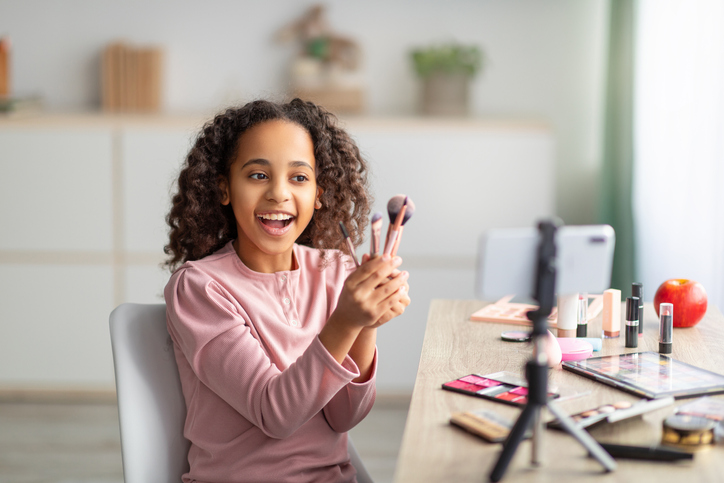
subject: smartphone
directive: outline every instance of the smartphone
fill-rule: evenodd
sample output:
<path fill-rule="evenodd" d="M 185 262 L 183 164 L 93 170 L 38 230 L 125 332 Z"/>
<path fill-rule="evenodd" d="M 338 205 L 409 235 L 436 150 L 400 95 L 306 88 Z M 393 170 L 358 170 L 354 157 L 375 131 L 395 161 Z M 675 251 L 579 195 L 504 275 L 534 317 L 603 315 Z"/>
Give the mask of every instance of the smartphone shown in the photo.
<path fill-rule="evenodd" d="M 537 228 L 488 229 L 480 238 L 478 254 L 478 264 L 476 272 L 476 296 L 485 300 L 495 300 L 503 296 L 514 294 L 525 296 L 533 295 L 536 273 L 538 247 L 540 242 Z M 570 294 L 582 292 L 601 293 L 610 287 L 611 275 L 615 242 L 615 232 L 610 225 L 583 225 L 579 226 L 561 226 L 556 232 L 555 240 L 557 257 L 556 294 Z"/>

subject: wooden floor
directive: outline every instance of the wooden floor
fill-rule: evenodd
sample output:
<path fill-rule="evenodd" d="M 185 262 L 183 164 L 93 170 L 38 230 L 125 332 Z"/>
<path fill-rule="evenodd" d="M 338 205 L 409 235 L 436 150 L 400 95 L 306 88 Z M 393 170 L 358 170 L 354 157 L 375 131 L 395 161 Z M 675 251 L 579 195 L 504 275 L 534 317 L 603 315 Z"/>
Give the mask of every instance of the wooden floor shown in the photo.
<path fill-rule="evenodd" d="M 4 402 L 0 402 L 0 483 L 123 483 L 117 408 L 114 404 L 104 403 Z M 408 398 L 381 398 L 365 420 L 351 432 L 356 447 L 376 483 L 391 482 L 407 414 Z"/>

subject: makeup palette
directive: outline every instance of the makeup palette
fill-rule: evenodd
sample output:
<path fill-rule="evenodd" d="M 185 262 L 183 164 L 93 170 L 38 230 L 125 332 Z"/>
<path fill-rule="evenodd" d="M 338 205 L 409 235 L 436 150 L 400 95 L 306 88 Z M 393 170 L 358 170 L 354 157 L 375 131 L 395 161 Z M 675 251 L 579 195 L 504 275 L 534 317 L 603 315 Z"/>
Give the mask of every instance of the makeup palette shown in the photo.
<path fill-rule="evenodd" d="M 492 304 L 487 305 L 474 313 L 470 316 L 470 320 L 475 321 L 481 321 L 521 325 L 532 325 L 526 314 L 530 311 L 538 309 L 538 306 L 530 304 L 511 302 L 515 295 L 509 295 L 504 297 Z M 588 298 L 589 303 L 587 310 L 587 315 L 589 321 L 601 313 L 603 306 L 603 295 L 598 294 L 594 295 L 589 294 Z M 557 309 L 555 306 L 547 320 L 550 327 L 553 328 L 557 327 Z"/>
<path fill-rule="evenodd" d="M 442 384 L 443 389 L 468 395 L 487 399 L 515 406 L 521 406 L 527 404 L 528 389 L 522 381 L 507 382 L 499 379 L 508 379 L 499 377 L 503 373 L 490 374 L 492 375 L 482 376 L 475 374 L 470 374 L 449 382 Z M 555 398 L 558 394 L 549 393 L 549 398 Z"/>
<path fill-rule="evenodd" d="M 644 414 L 648 412 L 672 405 L 674 401 L 673 397 L 666 397 L 666 398 L 650 400 L 644 400 L 634 403 L 627 401 L 620 401 L 603 405 L 571 415 L 570 417 L 576 426 L 580 428 L 588 428 L 604 422 L 613 423 Z M 557 419 L 546 423 L 548 427 L 554 429 L 563 429 L 561 422 Z"/>

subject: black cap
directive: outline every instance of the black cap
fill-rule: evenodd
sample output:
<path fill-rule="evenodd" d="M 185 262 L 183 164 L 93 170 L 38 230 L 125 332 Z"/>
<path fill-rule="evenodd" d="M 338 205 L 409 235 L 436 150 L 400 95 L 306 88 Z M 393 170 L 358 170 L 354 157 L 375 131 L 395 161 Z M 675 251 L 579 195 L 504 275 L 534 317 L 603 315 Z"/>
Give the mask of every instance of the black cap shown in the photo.
<path fill-rule="evenodd" d="M 636 297 L 640 299 L 640 301 L 643 300 L 643 287 L 642 283 L 632 283 L 631 293 L 632 297 Z"/>
<path fill-rule="evenodd" d="M 626 300 L 626 320 L 631 320 L 631 321 L 639 319 L 639 297 L 628 297 Z"/>

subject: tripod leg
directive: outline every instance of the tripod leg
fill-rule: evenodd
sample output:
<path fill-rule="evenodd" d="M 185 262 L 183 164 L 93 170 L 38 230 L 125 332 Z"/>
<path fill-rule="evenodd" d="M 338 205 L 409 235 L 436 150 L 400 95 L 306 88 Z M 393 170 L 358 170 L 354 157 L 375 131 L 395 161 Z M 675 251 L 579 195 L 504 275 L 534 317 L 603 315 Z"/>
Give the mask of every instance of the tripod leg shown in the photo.
<path fill-rule="evenodd" d="M 540 410 L 540 406 L 529 403 L 524 408 L 505 442 L 501 453 L 490 475 L 490 482 L 498 482 L 503 476 L 521 441 L 524 439 L 526 432 Z"/>
<path fill-rule="evenodd" d="M 547 407 L 560 422 L 568 433 L 578 440 L 601 465 L 609 472 L 615 470 L 617 465 L 614 459 L 600 446 L 598 442 L 591 437 L 590 434 L 583 429 L 577 427 L 569 417 L 559 409 L 553 402 L 549 401 Z"/>

